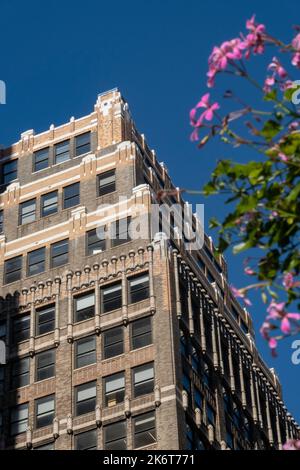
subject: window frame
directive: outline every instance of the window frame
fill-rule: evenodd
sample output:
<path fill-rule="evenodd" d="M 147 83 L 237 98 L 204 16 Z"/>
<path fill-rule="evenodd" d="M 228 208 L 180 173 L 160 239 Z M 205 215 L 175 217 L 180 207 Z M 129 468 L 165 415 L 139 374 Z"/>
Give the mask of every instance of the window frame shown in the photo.
<path fill-rule="evenodd" d="M 107 195 L 116 191 L 116 170 L 115 168 L 104 172 L 97 175 L 97 196 L 99 197 Z M 101 181 L 107 179 L 111 178 L 113 177 L 112 181 L 101 186 Z M 102 189 L 104 186 L 104 190 Z"/>
<path fill-rule="evenodd" d="M 16 436 L 25 433 L 28 426 L 29 420 L 29 403 L 27 402 L 28 403 L 24 403 L 17 405 L 10 409 L 10 425 L 9 429 L 10 433 L 10 436 Z M 13 421 L 12 420 L 12 415 L 14 411 L 16 412 L 19 410 L 23 410 L 21 409 L 26 409 L 27 413 L 27 417 L 25 418 L 20 419 L 20 418 Z M 20 424 L 24 426 L 24 429 L 20 431 L 19 430 L 16 432 L 12 432 L 12 426 L 17 424 L 20 425 Z"/>
<path fill-rule="evenodd" d="M 132 240 L 131 239 L 129 232 L 129 226 L 131 222 L 131 216 L 128 216 L 111 222 L 110 228 L 111 246 L 112 248 L 118 246 L 122 244 L 128 243 Z M 125 225 L 125 219 L 126 221 L 126 238 L 124 237 L 123 239 L 123 235 L 125 235 L 125 230 L 123 230 L 124 229 Z M 122 231 L 120 229 L 120 224 L 122 227 Z M 122 236 L 121 238 L 119 237 Z M 123 226 L 124 223 L 124 227 Z"/>
<path fill-rule="evenodd" d="M 67 238 L 51 244 L 50 247 L 50 265 L 51 269 L 60 268 L 58 267 L 64 266 L 69 263 L 70 245 L 70 240 Z M 53 250 L 59 246 L 65 246 L 63 245 L 67 246 L 67 250 L 55 256 L 53 256 Z M 63 256 L 65 260 L 66 258 L 66 262 L 58 263 L 60 264 L 56 264 L 55 265 L 54 260 Z"/>
<path fill-rule="evenodd" d="M 63 204 L 63 210 L 72 208 L 80 204 L 80 182 L 76 182 L 69 185 L 63 187 L 63 193 L 62 198 Z M 78 188 L 78 192 L 70 196 L 66 196 L 66 192 L 75 187 Z M 71 201 L 74 199 L 76 199 L 76 203 L 73 203 L 71 202 L 69 206 L 69 201 Z"/>
<path fill-rule="evenodd" d="M 73 302 L 74 308 L 73 307 L 74 315 L 74 323 L 79 323 L 83 321 L 89 320 L 95 317 L 95 313 L 96 299 L 95 290 L 91 290 L 86 292 L 79 295 L 75 295 L 73 298 Z M 93 304 L 79 310 L 77 304 L 78 300 L 81 300 L 89 297 L 93 297 Z M 79 319 L 78 314 L 84 315 L 85 314 L 81 312 L 89 311 L 89 308 L 92 312 L 92 314 L 88 313 L 89 314 L 85 318 Z"/>
<path fill-rule="evenodd" d="M 76 417 L 84 415 L 90 413 L 94 411 L 97 403 L 97 380 L 93 380 L 76 386 L 74 390 L 75 397 L 74 402 L 74 416 Z M 85 399 L 79 401 L 78 398 L 78 393 L 85 389 L 88 390 L 90 385 L 90 389 L 94 388 L 95 390 L 95 395 Z M 86 403 L 87 402 L 91 402 L 92 406 L 89 404 L 90 409 L 87 409 L 89 410 L 83 412 L 79 412 L 79 408 L 82 403 Z"/>
<path fill-rule="evenodd" d="M 49 395 L 41 397 L 35 400 L 34 407 L 35 413 L 34 415 L 35 429 L 39 429 L 52 425 L 55 414 L 56 408 L 55 395 L 54 393 Z M 47 411 L 40 414 L 38 414 L 38 408 L 41 403 L 43 404 L 48 402 L 53 401 L 53 410 Z M 40 425 L 38 422 L 41 417 L 43 418 L 46 414 L 50 416 L 50 422 L 45 424 Z M 52 415 L 53 417 L 51 421 L 51 419 Z"/>
<path fill-rule="evenodd" d="M 50 350 L 43 351 L 37 354 L 36 353 L 35 362 L 35 382 L 39 382 L 50 379 L 54 377 L 55 377 L 56 361 L 56 350 L 54 349 L 48 349 Z M 46 355 L 47 354 L 51 354 L 52 356 L 52 361 L 45 365 L 41 366 L 39 365 L 39 361 L 42 357 Z M 53 372 L 49 375 L 42 378 L 38 376 L 40 372 L 46 370 L 44 369 L 48 369 L 52 370 L 53 368 Z"/>
<path fill-rule="evenodd" d="M 46 248 L 42 247 L 35 250 L 33 250 L 27 253 L 27 276 L 29 277 L 37 275 L 46 271 Z M 31 256 L 35 256 L 38 252 L 43 253 L 43 258 L 39 261 L 34 263 L 30 262 L 30 258 Z M 34 266 L 38 266 L 38 270 L 36 272 L 32 273 L 31 274 L 30 269 Z M 41 268 L 39 267 L 41 264 Z"/>
<path fill-rule="evenodd" d="M 97 348 L 96 339 L 95 335 L 91 335 L 79 339 L 75 341 L 74 348 L 74 369 L 76 370 L 85 367 L 87 367 L 97 362 Z M 89 349 L 79 354 L 78 351 L 78 346 L 81 344 L 87 343 L 91 340 L 94 344 L 94 348 Z M 79 364 L 78 360 L 86 357 L 91 355 L 95 359 L 91 362 L 85 363 L 87 364 L 79 365 Z"/>
<path fill-rule="evenodd" d="M 106 314 L 118 309 L 122 308 L 122 283 L 123 282 L 119 281 L 114 283 L 105 285 L 100 287 L 101 307 L 101 314 Z M 115 288 L 116 286 L 115 292 L 119 292 L 119 294 L 115 296 L 110 299 L 105 301 L 104 297 L 105 295 L 105 291 L 108 291 Z M 113 303 L 114 306 L 114 301 L 117 305 L 112 308 L 107 310 L 107 304 L 109 304 Z"/>
<path fill-rule="evenodd" d="M 40 210 L 40 214 L 41 218 L 47 217 L 49 216 L 57 213 L 59 208 L 58 194 L 58 190 L 53 190 L 55 191 L 51 191 L 42 195 L 41 194 Z M 50 213 L 46 213 L 43 211 L 45 211 L 45 205 L 44 203 L 46 198 L 55 193 L 56 195 L 56 205 L 52 204 L 54 203 L 48 205 L 47 207 L 52 207 L 52 206 L 56 207 L 56 211 L 51 209 Z"/>
<path fill-rule="evenodd" d="M 131 322 L 130 325 L 130 350 L 134 350 L 149 346 L 149 345 L 153 344 L 153 336 L 152 323 L 152 319 L 151 315 L 146 317 L 142 317 Z M 143 332 L 138 334 L 134 334 L 134 327 L 136 327 L 138 323 L 142 324 L 143 320 L 144 322 L 149 321 L 150 326 L 150 330 L 143 331 Z M 150 341 L 145 344 L 136 346 L 134 345 L 134 341 L 139 340 L 139 339 L 144 337 L 145 336 L 150 336 Z"/>
<path fill-rule="evenodd" d="M 35 330 L 36 328 L 35 334 L 36 336 L 40 336 L 51 333 L 55 330 L 55 324 L 56 308 L 55 304 L 50 304 L 36 309 L 35 314 L 36 315 L 35 322 Z M 43 314 L 48 313 L 52 311 L 54 312 L 53 318 L 49 320 L 44 321 L 40 322 L 40 314 L 42 313 Z M 53 327 L 52 328 L 45 331 L 41 332 L 40 327 L 41 329 L 41 325 L 49 324 L 53 323 Z"/>
<path fill-rule="evenodd" d="M 137 275 L 129 277 L 128 280 L 128 292 L 129 302 L 130 304 L 134 303 L 141 302 L 150 298 L 150 291 L 149 274 L 148 272 L 144 272 Z M 133 289 L 132 283 L 139 281 L 139 279 L 145 279 L 143 278 L 147 278 L 147 283 L 145 287 L 138 287 L 137 289 Z M 142 292 L 142 298 L 139 298 L 139 294 L 140 296 Z M 145 284 L 145 282 L 141 282 L 141 284 Z M 136 285 L 139 286 L 139 284 Z"/>
<path fill-rule="evenodd" d="M 104 226 L 102 227 L 98 227 L 103 230 L 104 234 L 104 238 L 100 239 L 98 236 L 97 232 L 98 228 L 90 230 L 86 232 L 86 256 L 92 256 L 96 254 L 100 253 L 106 250 L 107 248 L 107 240 L 105 232 L 105 228 Z M 103 248 L 95 249 L 95 252 L 90 252 L 93 247 L 93 246 L 97 246 L 97 244 L 101 245 L 103 242 Z M 97 241 L 92 243 L 90 243 L 89 239 L 93 237 L 91 236 L 95 236 L 97 237 Z"/>
<path fill-rule="evenodd" d="M 91 152 L 91 131 L 87 131 L 87 132 L 82 133 L 75 136 L 75 146 L 74 144 L 75 150 L 75 158 L 78 157 L 82 156 Z M 79 139 L 83 137 L 83 136 L 87 136 L 89 137 L 88 142 L 84 142 L 84 143 L 79 145 L 78 142 Z M 78 149 L 81 149 L 85 147 L 88 147 L 88 150 L 81 152 L 81 150 L 78 154 Z"/>
<path fill-rule="evenodd" d="M 10 160 L 7 160 L 9 161 L 3 163 L 1 169 L 1 184 L 4 185 L 8 185 L 12 183 L 14 181 L 18 179 L 18 159 L 14 159 Z M 15 168 L 14 169 L 7 172 L 5 172 L 5 168 L 11 164 L 15 165 Z M 8 181 L 5 181 L 6 176 L 8 175 L 12 175 L 13 173 L 16 176 L 11 179 L 9 177 Z"/>
<path fill-rule="evenodd" d="M 65 140 L 58 142 L 54 145 L 54 164 L 56 165 L 67 162 L 67 161 L 71 160 L 71 150 L 70 139 L 65 139 Z M 57 150 L 59 147 L 63 148 L 67 143 L 68 149 L 67 151 L 59 152 L 58 154 Z M 60 161 L 58 161 L 58 157 L 62 156 L 63 155 L 68 155 L 68 158 L 64 158 Z"/>
<path fill-rule="evenodd" d="M 103 332 L 103 340 L 102 342 L 103 346 L 103 350 L 102 352 L 103 356 L 103 360 L 118 356 L 124 354 L 124 327 L 122 326 L 118 326 L 108 329 Z M 120 330 L 121 334 L 121 339 L 117 340 L 118 341 L 113 341 L 108 344 L 106 344 L 106 335 L 108 335 L 112 333 L 112 332 L 116 332 L 116 330 Z M 107 350 L 110 350 L 110 348 L 117 347 L 117 350 L 120 344 L 121 346 L 120 351 L 119 351 L 115 354 L 108 354 L 107 356 Z"/>
<path fill-rule="evenodd" d="M 30 383 L 30 360 L 29 356 L 26 356 L 12 362 L 11 373 L 11 382 L 10 386 L 12 390 L 18 389 L 29 385 Z M 25 361 L 27 362 L 27 368 L 24 372 L 22 369 L 22 365 L 21 368 L 20 365 Z M 25 383 L 22 383 L 22 378 L 26 376 Z M 17 374 L 16 371 L 16 366 L 19 366 L 18 370 L 17 368 Z M 16 383 L 16 382 L 19 378 L 20 381 Z"/>
<path fill-rule="evenodd" d="M 124 402 L 125 396 L 126 382 L 125 371 L 120 371 L 122 372 L 115 373 L 107 376 L 103 378 L 103 395 L 104 393 L 103 402 L 105 407 L 110 408 L 114 406 Z M 118 388 L 114 388 L 108 392 L 107 389 L 107 383 L 117 381 L 120 380 L 123 382 L 123 386 Z M 111 404 L 110 402 L 111 399 Z"/>
<path fill-rule="evenodd" d="M 127 450 L 127 424 L 126 420 L 121 420 L 123 421 L 118 421 L 104 426 L 103 432 L 104 434 L 103 438 L 104 444 L 104 450 Z M 122 431 L 121 436 L 116 439 L 112 439 L 108 440 L 107 437 L 108 430 L 111 430 L 112 426 L 116 428 L 118 426 L 122 427 Z M 125 445 L 125 447 L 114 447 L 114 445 L 118 445 L 119 441 L 124 441 Z"/>
<path fill-rule="evenodd" d="M 38 150 L 33 153 L 33 171 L 34 173 L 40 171 L 49 167 L 49 163 L 50 149 L 49 147 L 45 147 Z M 47 158 L 43 158 L 39 161 L 38 162 L 36 161 L 36 157 L 40 155 L 39 154 L 43 156 L 43 155 L 47 154 Z M 37 163 L 39 164 L 42 163 L 42 165 L 45 161 L 47 163 L 46 166 L 42 166 L 42 167 L 37 169 Z"/>
<path fill-rule="evenodd" d="M 151 445 L 155 444 L 157 441 L 156 417 L 155 411 L 149 411 L 149 412 L 138 415 L 133 418 L 133 445 L 134 449 L 137 449 L 145 447 Z M 149 433 L 154 430 L 153 437 L 155 438 L 151 442 L 147 442 L 142 444 L 143 445 L 137 445 L 137 436 L 141 436 L 142 434 Z M 137 432 L 136 427 L 138 423 L 139 425 L 139 420 L 143 421 L 143 420 L 147 419 L 148 415 L 149 416 L 148 420 L 150 420 L 154 422 L 154 426 L 149 427 L 142 431 Z M 150 415 L 152 415 L 152 418 L 150 418 Z"/>
<path fill-rule="evenodd" d="M 22 277 L 23 263 L 23 255 L 19 255 L 8 259 L 4 261 L 4 284 L 10 284 L 14 282 L 20 281 Z M 15 261 L 16 261 L 20 262 L 20 266 L 16 269 L 10 270 L 8 273 L 7 267 L 9 263 Z M 12 280 L 8 280 L 7 275 L 10 275 L 18 273 L 16 278 Z"/>
<path fill-rule="evenodd" d="M 97 429 L 90 429 L 85 431 L 77 433 L 74 436 L 74 450 L 79 450 L 83 451 L 92 450 L 97 450 L 98 448 L 98 434 Z M 95 445 L 93 445 L 89 447 L 78 448 L 78 440 L 79 438 L 87 435 L 88 434 L 93 434 L 93 435 L 95 438 Z"/>
<path fill-rule="evenodd" d="M 25 313 L 27 314 L 18 315 L 12 318 L 12 342 L 13 344 L 17 344 L 24 341 L 28 341 L 30 337 L 30 313 Z M 24 331 L 28 332 L 28 336 L 24 339 L 18 340 L 16 340 L 16 333 L 15 329 L 16 323 L 22 324 L 20 323 L 24 322 L 24 324 L 26 320 L 28 323 L 28 327 L 24 329 L 18 330 L 17 333 L 21 333 L 20 332 L 24 333 Z"/>
<path fill-rule="evenodd" d="M 132 368 L 132 385 L 133 397 L 136 398 L 146 395 L 147 395 L 154 392 L 155 382 L 155 374 L 154 361 L 152 361 Z M 136 381 L 136 373 L 140 373 L 144 369 L 145 371 L 149 370 L 151 367 L 153 371 L 153 375 L 152 378 L 145 379 L 141 381 L 137 382 Z M 148 384 L 148 383 L 152 384 L 150 392 L 146 387 L 146 389 L 146 391 L 138 392 L 138 388 L 142 385 Z M 145 385 L 148 386 L 149 388 L 149 385 Z M 148 369 L 147 368 L 148 365 Z"/>

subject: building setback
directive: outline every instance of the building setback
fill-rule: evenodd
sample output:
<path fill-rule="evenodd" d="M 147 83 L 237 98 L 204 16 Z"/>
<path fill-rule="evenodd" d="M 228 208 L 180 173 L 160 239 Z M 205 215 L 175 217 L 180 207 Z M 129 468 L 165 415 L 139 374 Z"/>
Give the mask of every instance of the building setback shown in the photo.
<path fill-rule="evenodd" d="M 226 261 L 215 253 L 211 239 L 205 235 L 205 244 L 201 250 L 191 250 L 177 238 L 173 220 L 170 240 L 150 227 L 142 239 L 130 239 L 126 225 L 137 217 L 136 205 L 141 203 L 147 220 L 160 189 L 175 189 L 164 165 L 159 163 L 142 135 L 136 130 L 127 105 L 118 89 L 99 94 L 93 113 L 36 135 L 33 130 L 22 133 L 20 141 L 0 153 L 1 176 L 0 197 L 0 339 L 6 342 L 7 365 L 0 367 L 0 448 L 11 449 L 175 449 L 257 449 L 280 448 L 288 438 L 300 438 L 299 427 L 284 406 L 279 380 L 273 369 L 268 369 L 257 352 L 250 315 L 231 295 L 228 285 Z M 184 208 L 180 193 L 165 198 L 162 202 Z M 115 230 L 116 239 L 105 239 L 104 230 Z"/>

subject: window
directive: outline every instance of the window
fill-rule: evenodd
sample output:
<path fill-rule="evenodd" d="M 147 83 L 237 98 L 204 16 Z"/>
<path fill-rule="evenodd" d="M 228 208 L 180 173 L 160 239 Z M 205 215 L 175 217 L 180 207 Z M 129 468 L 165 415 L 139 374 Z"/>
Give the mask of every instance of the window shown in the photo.
<path fill-rule="evenodd" d="M 194 390 L 194 400 L 195 408 L 197 408 L 202 409 L 203 399 L 203 397 L 201 393 L 198 388 L 195 387 Z"/>
<path fill-rule="evenodd" d="M 42 149 L 34 153 L 34 170 L 35 172 L 46 168 L 49 166 L 49 147 Z"/>
<path fill-rule="evenodd" d="M 215 412 L 211 406 L 207 403 L 206 409 L 207 419 L 207 424 L 213 424 L 211 425 L 215 426 Z"/>
<path fill-rule="evenodd" d="M 12 366 L 12 368 L 11 385 L 13 389 L 25 386 L 29 384 L 30 377 L 29 374 L 30 361 L 29 357 L 26 357 L 14 362 Z"/>
<path fill-rule="evenodd" d="M 133 419 L 134 429 L 134 447 L 137 448 L 153 444 L 156 440 L 155 416 L 155 412 L 149 412 L 137 417 Z"/>
<path fill-rule="evenodd" d="M 26 403 L 17 406 L 11 410 L 10 419 L 10 433 L 12 436 L 25 432 L 27 428 L 28 424 L 28 403 Z"/>
<path fill-rule="evenodd" d="M 74 442 L 75 440 L 75 450 L 97 450 L 97 431 L 98 430 L 95 429 L 88 431 L 75 435 Z"/>
<path fill-rule="evenodd" d="M 63 209 L 66 209 L 77 205 L 80 204 L 80 183 L 75 183 L 70 185 L 63 188 Z"/>
<path fill-rule="evenodd" d="M 55 350 L 48 350 L 50 351 L 45 351 L 36 355 L 36 381 L 39 381 L 47 379 L 55 376 Z"/>
<path fill-rule="evenodd" d="M 27 315 L 19 316 L 14 318 L 13 321 L 13 341 L 14 343 L 18 343 L 22 341 L 28 340 L 30 335 L 30 316 L 28 313 Z"/>
<path fill-rule="evenodd" d="M 212 275 L 208 269 L 207 272 L 207 277 L 210 283 L 216 282 L 215 281 L 215 280 L 213 276 Z"/>
<path fill-rule="evenodd" d="M 98 178 L 98 192 L 99 196 L 101 196 L 115 191 L 116 189 L 116 183 L 115 170 L 111 170 L 106 172 L 99 175 Z"/>
<path fill-rule="evenodd" d="M 44 444 L 34 448 L 33 450 L 54 450 L 54 444 L 53 442 L 49 442 L 51 443 Z"/>
<path fill-rule="evenodd" d="M 89 152 L 90 152 L 90 143 L 91 137 L 90 132 L 86 132 L 88 133 L 81 134 L 75 137 L 75 155 L 78 156 L 85 154 Z"/>
<path fill-rule="evenodd" d="M 1 397 L 4 393 L 5 381 L 5 372 L 4 367 L 0 367 L 0 395 Z M 1 427 L 1 422 L 0 424 L 0 429 Z M 1 431 L 0 433 L 1 435 Z"/>
<path fill-rule="evenodd" d="M 41 273 L 45 271 L 45 247 L 38 249 L 28 253 L 28 265 L 27 269 L 28 269 L 27 275 L 30 276 L 35 275 Z"/>
<path fill-rule="evenodd" d="M 18 160 L 13 160 L 3 164 L 2 169 L 2 184 L 8 184 L 16 179 L 17 179 L 17 170 Z"/>
<path fill-rule="evenodd" d="M 35 401 L 36 408 L 35 406 L 36 420 L 36 428 L 39 428 L 47 426 L 52 424 L 55 414 L 55 397 L 54 395 L 50 395 L 39 399 Z"/>
<path fill-rule="evenodd" d="M 105 359 L 116 356 L 124 353 L 124 348 L 123 327 L 117 327 L 104 332 L 103 337 L 104 335 L 104 357 Z"/>
<path fill-rule="evenodd" d="M 61 266 L 68 263 L 69 243 L 69 241 L 70 240 L 66 239 L 55 243 L 51 245 L 51 268 L 53 268 Z"/>
<path fill-rule="evenodd" d="M 7 283 L 11 283 L 21 279 L 22 265 L 22 255 L 10 259 L 5 261 L 4 276 L 4 282 Z"/>
<path fill-rule="evenodd" d="M 132 303 L 139 302 L 145 299 L 149 298 L 149 275 L 147 274 L 143 274 L 130 279 L 129 278 L 129 282 L 130 302 Z"/>
<path fill-rule="evenodd" d="M 104 427 L 104 450 L 127 450 L 127 443 L 126 436 L 127 432 L 126 427 L 126 421 L 123 421 L 111 424 Z"/>
<path fill-rule="evenodd" d="M 113 406 L 124 401 L 125 389 L 125 377 L 124 372 L 120 373 L 109 376 L 104 379 L 105 401 L 105 406 Z"/>
<path fill-rule="evenodd" d="M 37 200 L 33 199 L 20 204 L 19 220 L 19 224 L 22 225 L 32 222 L 36 220 L 36 201 Z"/>
<path fill-rule="evenodd" d="M 78 416 L 91 412 L 95 410 L 96 402 L 96 380 L 91 382 L 75 387 L 75 415 Z"/>
<path fill-rule="evenodd" d="M 0 233 L 2 233 L 4 229 L 4 214 L 3 210 L 0 210 Z"/>
<path fill-rule="evenodd" d="M 106 245 L 105 228 L 103 227 L 99 227 L 96 229 L 94 229 L 88 232 L 87 233 L 87 256 L 96 254 L 106 250 Z"/>
<path fill-rule="evenodd" d="M 127 242 L 131 240 L 129 233 L 129 226 L 131 218 L 129 216 L 128 218 L 124 218 L 116 221 L 111 224 L 111 239 L 112 247 L 114 247 Z"/>
<path fill-rule="evenodd" d="M 122 288 L 121 283 L 117 283 L 106 287 L 101 288 L 102 300 L 102 313 L 106 313 L 108 312 L 122 307 Z"/>
<path fill-rule="evenodd" d="M 0 340 L 4 341 L 5 343 L 6 341 L 6 334 L 7 332 L 6 321 L 2 321 L 4 322 L 0 322 Z"/>
<path fill-rule="evenodd" d="M 52 305 L 51 306 L 47 306 L 36 310 L 36 334 L 39 335 L 45 334 L 54 331 L 55 325 L 55 307 L 56 306 Z"/>
<path fill-rule="evenodd" d="M 41 197 L 41 217 L 45 217 L 55 213 L 58 211 L 58 193 L 57 191 L 53 191 L 46 194 Z"/>
<path fill-rule="evenodd" d="M 75 306 L 75 317 L 74 321 L 79 322 L 94 317 L 95 313 L 95 295 L 94 291 L 88 293 L 74 298 Z"/>
<path fill-rule="evenodd" d="M 56 164 L 64 162 L 70 159 L 70 141 L 68 140 L 56 144 L 54 147 L 55 161 Z"/>
<path fill-rule="evenodd" d="M 153 363 L 149 363 L 141 366 L 139 366 L 133 369 L 133 378 L 134 394 L 134 398 L 145 394 L 152 393 L 154 389 L 154 367 Z"/>
<path fill-rule="evenodd" d="M 249 331 L 247 324 L 241 319 L 240 320 L 240 325 L 242 330 L 246 335 Z"/>
<path fill-rule="evenodd" d="M 137 349 L 148 345 L 152 343 L 152 336 L 151 317 L 145 317 L 147 318 L 142 318 L 132 322 L 131 327 L 131 349 Z"/>
<path fill-rule="evenodd" d="M 96 341 L 94 335 L 89 337 L 85 338 L 76 341 L 75 346 L 75 368 L 80 368 L 92 364 L 96 363 Z"/>

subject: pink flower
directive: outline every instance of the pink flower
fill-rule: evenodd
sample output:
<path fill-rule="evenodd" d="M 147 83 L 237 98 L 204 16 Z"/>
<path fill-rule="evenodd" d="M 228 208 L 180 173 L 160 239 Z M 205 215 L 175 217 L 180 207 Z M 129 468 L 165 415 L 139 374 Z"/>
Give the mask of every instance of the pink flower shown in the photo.
<path fill-rule="evenodd" d="M 294 277 L 292 273 L 289 272 L 285 274 L 283 278 L 283 286 L 287 289 L 289 289 L 293 287 L 294 283 Z"/>
<path fill-rule="evenodd" d="M 254 275 L 255 273 L 253 269 L 249 267 L 245 267 L 244 272 L 246 273 L 244 274 L 250 275 Z"/>
<path fill-rule="evenodd" d="M 274 77 L 266 77 L 264 84 L 264 85 L 263 89 L 265 93 L 269 93 L 272 89 L 272 87 L 275 83 L 275 81 Z"/>
<path fill-rule="evenodd" d="M 237 289 L 236 287 L 232 286 L 230 287 L 231 291 L 235 298 L 241 298 L 245 304 L 245 305 L 250 306 L 252 305 L 251 301 L 246 297 L 245 293 L 245 289 Z"/>
<path fill-rule="evenodd" d="M 217 73 L 225 69 L 230 61 L 238 60 L 242 58 L 242 51 L 245 47 L 242 40 L 240 38 L 236 38 L 229 41 L 226 41 L 221 44 L 221 46 L 215 46 L 212 51 L 209 57 L 208 61 L 209 69 L 207 75 L 208 79 L 207 86 L 211 88 L 214 84 L 214 80 Z"/>
<path fill-rule="evenodd" d="M 293 82 L 290 80 L 286 80 L 285 82 L 281 82 L 280 85 L 280 89 L 283 91 L 285 91 L 290 88 L 293 88 L 294 86 Z"/>
<path fill-rule="evenodd" d="M 296 51 L 300 51 L 300 33 L 298 33 L 292 41 L 292 46 Z"/>
<path fill-rule="evenodd" d="M 291 60 L 292 65 L 296 66 L 296 67 L 300 68 L 300 52 L 298 52 L 294 54 L 292 58 L 292 62 Z"/>
<path fill-rule="evenodd" d="M 275 57 L 273 57 L 272 61 L 269 65 L 267 70 L 271 70 L 281 78 L 285 78 L 287 76 L 287 72 L 286 71 L 282 66 L 278 59 Z"/>
<path fill-rule="evenodd" d="M 272 301 L 267 309 L 267 311 L 269 314 L 267 317 L 267 319 L 277 319 L 282 317 L 284 313 L 285 309 L 285 302 L 277 303 L 275 303 L 272 299 Z"/>
<path fill-rule="evenodd" d="M 293 451 L 300 450 L 300 440 L 288 440 L 283 446 L 283 450 L 289 450 Z"/>
<path fill-rule="evenodd" d="M 299 123 L 297 121 L 293 121 L 289 126 L 289 130 L 294 131 L 295 129 L 296 131 L 299 126 Z"/>
<path fill-rule="evenodd" d="M 280 152 L 278 155 L 278 157 L 282 160 L 280 161 L 287 162 L 289 159 L 289 157 L 284 154 L 285 153 Z"/>
<path fill-rule="evenodd" d="M 283 319 L 282 319 L 280 328 L 284 334 L 290 334 L 292 330 L 292 326 L 290 320 L 299 321 L 300 319 L 300 314 L 298 313 L 287 313 Z"/>
<path fill-rule="evenodd" d="M 269 347 L 272 349 L 276 349 L 276 348 L 278 344 L 277 340 L 274 338 L 270 338 L 268 342 Z"/>
<path fill-rule="evenodd" d="M 262 54 L 264 51 L 264 39 L 265 27 L 263 24 L 259 24 L 255 23 L 255 15 L 253 15 L 251 19 L 247 20 L 246 24 L 246 28 L 250 31 L 246 36 L 243 42 L 243 47 L 247 49 L 246 58 L 249 58 L 252 49 L 254 54 Z"/>
<path fill-rule="evenodd" d="M 209 104 L 210 93 L 206 93 L 206 94 L 202 96 L 202 97 L 195 107 L 190 111 L 190 122 L 192 126 L 197 128 L 202 126 L 203 122 L 204 119 L 208 121 L 210 121 L 213 119 L 214 113 L 216 110 L 220 108 L 219 104 L 216 102 L 212 104 Z M 198 108 L 205 108 L 205 109 L 198 118 L 197 120 L 196 116 Z"/>

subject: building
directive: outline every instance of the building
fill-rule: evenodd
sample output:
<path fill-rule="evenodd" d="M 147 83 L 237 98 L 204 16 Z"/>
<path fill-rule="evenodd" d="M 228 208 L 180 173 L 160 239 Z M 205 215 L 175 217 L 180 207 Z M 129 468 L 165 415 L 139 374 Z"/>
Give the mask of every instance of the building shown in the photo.
<path fill-rule="evenodd" d="M 223 256 L 215 256 L 211 239 L 206 236 L 202 250 L 188 250 L 183 240 L 177 238 L 173 218 L 170 240 L 162 232 L 152 233 L 152 224 L 143 239 L 130 239 L 126 225 L 137 217 L 136 206 L 141 203 L 147 221 L 160 188 L 175 189 L 164 166 L 157 161 L 142 135 L 137 132 L 126 103 L 117 89 L 99 95 L 93 113 L 36 135 L 32 130 L 23 133 L 17 143 L 1 151 L 0 238 L 0 270 L 1 288 L 0 339 L 6 342 L 7 364 L 0 367 L 1 447 L 8 449 L 190 449 L 247 449 L 280 448 L 287 438 L 299 436 L 299 428 L 282 403 L 281 387 L 275 372 L 267 368 L 257 352 L 251 320 L 248 314 L 231 295 L 227 280 L 227 268 Z M 163 202 L 184 207 L 179 191 L 176 196 L 166 196 Z M 116 233 L 114 240 L 104 237 L 108 228 Z"/>

